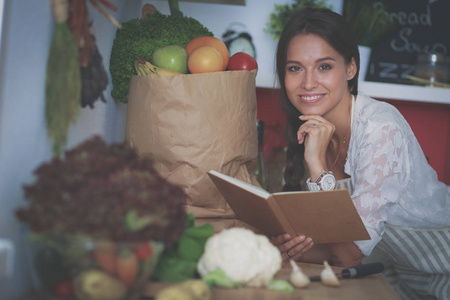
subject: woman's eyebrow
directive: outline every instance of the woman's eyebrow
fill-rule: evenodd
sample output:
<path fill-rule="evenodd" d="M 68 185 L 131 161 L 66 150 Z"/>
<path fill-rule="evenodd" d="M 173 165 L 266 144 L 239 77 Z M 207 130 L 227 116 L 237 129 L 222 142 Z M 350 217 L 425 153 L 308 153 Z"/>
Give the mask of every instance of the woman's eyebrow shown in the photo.
<path fill-rule="evenodd" d="M 335 61 L 337 60 L 332 57 L 322 57 L 324 58 L 320 58 L 316 60 L 316 62 L 320 62 L 330 60 Z"/>
<path fill-rule="evenodd" d="M 324 58 L 320 58 L 315 61 L 316 63 L 320 63 L 321 62 L 330 60 L 335 61 L 337 60 L 332 57 L 322 57 Z M 293 63 L 298 64 L 303 64 L 299 61 L 295 60 L 287 60 L 286 63 L 287 64 Z"/>

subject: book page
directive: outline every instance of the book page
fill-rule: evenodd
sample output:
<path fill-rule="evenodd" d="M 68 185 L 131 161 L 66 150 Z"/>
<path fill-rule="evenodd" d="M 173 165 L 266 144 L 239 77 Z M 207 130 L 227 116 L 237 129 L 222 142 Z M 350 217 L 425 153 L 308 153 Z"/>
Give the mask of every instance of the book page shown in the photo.
<path fill-rule="evenodd" d="M 207 173 L 209 173 L 223 179 L 224 180 L 241 187 L 250 192 L 266 199 L 270 196 L 270 193 L 261 188 L 235 178 L 221 173 L 214 170 L 212 170 Z"/>
<path fill-rule="evenodd" d="M 208 173 L 211 179 L 232 209 L 240 220 L 254 227 L 263 233 L 269 236 L 274 236 L 286 232 L 273 211 L 270 204 L 270 200 L 274 201 L 270 194 L 263 190 L 255 187 L 250 184 L 244 184 L 239 180 L 233 180 L 228 176 L 215 172 L 210 171 Z M 268 194 L 270 198 L 265 198 Z"/>

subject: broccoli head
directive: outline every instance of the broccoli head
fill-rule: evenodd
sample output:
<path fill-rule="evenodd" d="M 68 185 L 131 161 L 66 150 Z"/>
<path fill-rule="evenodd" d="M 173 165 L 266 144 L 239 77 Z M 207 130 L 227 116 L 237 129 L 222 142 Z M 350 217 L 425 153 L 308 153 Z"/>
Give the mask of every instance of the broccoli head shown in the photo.
<path fill-rule="evenodd" d="M 193 18 L 175 14 L 169 15 L 165 15 L 157 11 L 152 15 L 148 15 L 147 19 L 132 19 L 122 24 L 122 29 L 118 29 L 113 44 L 110 60 L 110 70 L 112 78 L 113 89 L 111 93 L 112 97 L 117 101 L 124 103 L 128 103 L 128 91 L 129 81 L 132 75 L 136 75 L 134 68 L 134 60 L 139 57 L 145 57 L 149 62 L 153 51 L 158 48 L 173 44 L 177 44 L 184 47 L 190 40 L 198 36 L 213 36 L 213 34 L 197 20 Z"/>

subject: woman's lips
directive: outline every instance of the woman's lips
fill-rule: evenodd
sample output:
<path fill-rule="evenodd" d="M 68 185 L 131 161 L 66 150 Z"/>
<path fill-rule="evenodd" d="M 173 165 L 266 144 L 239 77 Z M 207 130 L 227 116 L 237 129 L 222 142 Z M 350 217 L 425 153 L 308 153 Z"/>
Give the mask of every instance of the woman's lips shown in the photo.
<path fill-rule="evenodd" d="M 323 97 L 322 93 L 321 95 L 300 95 L 299 97 L 302 102 L 309 104 L 316 103 L 320 101 Z"/>

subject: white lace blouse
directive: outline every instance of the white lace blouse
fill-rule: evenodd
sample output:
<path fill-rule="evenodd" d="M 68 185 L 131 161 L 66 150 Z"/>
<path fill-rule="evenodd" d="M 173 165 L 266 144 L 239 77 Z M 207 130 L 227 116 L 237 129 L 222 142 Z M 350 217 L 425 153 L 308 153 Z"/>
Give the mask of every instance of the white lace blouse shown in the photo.
<path fill-rule="evenodd" d="M 407 122 L 396 108 L 389 104 L 370 98 L 360 92 L 353 106 L 351 137 L 348 152 L 348 159 L 345 165 L 345 172 L 351 176 L 352 196 L 353 201 L 371 237 L 369 241 L 354 241 L 364 255 L 369 255 L 381 239 L 384 232 L 384 223 L 403 227 L 418 228 L 438 228 L 450 226 L 450 187 L 438 181 L 436 172 L 429 165 L 416 138 Z"/>

